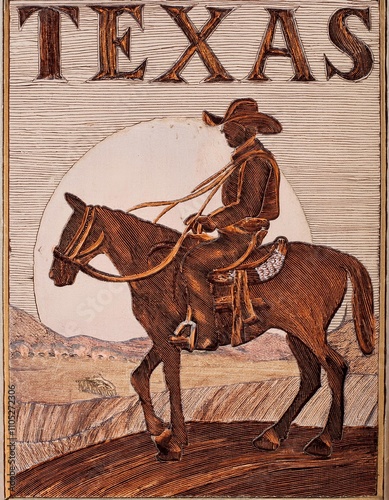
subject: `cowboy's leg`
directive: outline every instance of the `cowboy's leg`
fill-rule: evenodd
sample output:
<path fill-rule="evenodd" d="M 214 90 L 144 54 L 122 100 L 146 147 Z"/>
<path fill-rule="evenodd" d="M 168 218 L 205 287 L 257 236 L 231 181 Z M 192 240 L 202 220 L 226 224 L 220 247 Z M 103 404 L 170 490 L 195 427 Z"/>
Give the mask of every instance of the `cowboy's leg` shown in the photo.
<path fill-rule="evenodd" d="M 188 267 L 184 269 L 185 277 L 187 286 L 188 298 L 192 311 L 192 320 L 197 324 L 197 337 L 196 348 L 201 349 L 208 349 L 210 350 L 218 348 L 218 337 L 215 324 L 213 308 L 213 299 L 210 286 L 207 279 L 209 268 L 195 267 L 192 262 L 192 257 L 187 260 Z M 195 259 L 198 256 L 194 255 Z M 203 264 L 207 264 L 205 261 Z"/>
<path fill-rule="evenodd" d="M 187 287 L 189 302 L 192 308 L 192 319 L 196 322 L 198 330 L 196 347 L 199 349 L 205 349 L 209 350 L 218 348 L 218 337 L 215 324 L 215 320 L 213 306 L 213 298 L 210 284 L 207 277 L 210 272 L 214 270 L 225 266 L 232 263 L 240 257 L 244 252 L 248 243 L 247 238 L 241 236 L 238 240 L 235 236 L 222 235 L 212 242 L 204 243 L 195 248 L 187 254 L 183 263 L 182 271 Z"/>

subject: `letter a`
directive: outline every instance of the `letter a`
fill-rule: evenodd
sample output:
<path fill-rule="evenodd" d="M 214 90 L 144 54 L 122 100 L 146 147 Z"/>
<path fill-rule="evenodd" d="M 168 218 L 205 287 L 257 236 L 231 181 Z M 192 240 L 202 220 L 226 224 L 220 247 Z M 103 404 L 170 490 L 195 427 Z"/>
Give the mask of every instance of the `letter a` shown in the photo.
<path fill-rule="evenodd" d="M 251 72 L 247 78 L 254 81 L 265 81 L 270 79 L 264 73 L 264 69 L 266 61 L 269 56 L 279 56 L 291 58 L 295 74 L 291 81 L 314 81 L 315 79 L 311 73 L 298 32 L 297 24 L 295 19 L 293 10 L 275 9 L 266 9 L 270 14 L 270 20 L 259 51 L 257 59 Z M 277 48 L 273 46 L 273 41 L 275 33 L 275 28 L 279 20 L 287 48 Z"/>

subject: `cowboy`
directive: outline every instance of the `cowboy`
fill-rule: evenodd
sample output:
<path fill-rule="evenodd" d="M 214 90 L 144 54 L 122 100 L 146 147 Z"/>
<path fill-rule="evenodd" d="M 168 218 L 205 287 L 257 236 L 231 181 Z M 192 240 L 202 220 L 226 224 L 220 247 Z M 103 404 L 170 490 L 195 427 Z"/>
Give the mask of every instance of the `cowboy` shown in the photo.
<path fill-rule="evenodd" d="M 192 319 L 197 325 L 197 338 L 196 349 L 215 350 L 219 344 L 218 335 L 215 324 L 213 311 L 209 311 L 213 303 L 212 291 L 207 279 L 210 272 L 237 261 L 247 251 L 254 234 L 260 231 L 265 234 L 271 220 L 276 219 L 279 215 L 279 168 L 273 156 L 256 137 L 257 134 L 276 134 L 282 132 L 281 124 L 274 118 L 258 111 L 258 106 L 255 100 L 247 98 L 234 100 L 227 109 L 224 117 L 219 117 L 204 110 L 203 119 L 208 126 L 221 126 L 229 147 L 235 148 L 231 161 L 232 169 L 222 186 L 222 200 L 223 206 L 207 215 L 191 215 L 185 221 L 186 225 L 191 225 L 193 232 L 212 232 L 217 230 L 218 234 L 217 238 L 204 241 L 188 252 L 182 264 L 182 273 L 186 283 L 189 301 L 193 315 Z M 183 343 L 185 336 L 177 335 L 171 342 Z"/>

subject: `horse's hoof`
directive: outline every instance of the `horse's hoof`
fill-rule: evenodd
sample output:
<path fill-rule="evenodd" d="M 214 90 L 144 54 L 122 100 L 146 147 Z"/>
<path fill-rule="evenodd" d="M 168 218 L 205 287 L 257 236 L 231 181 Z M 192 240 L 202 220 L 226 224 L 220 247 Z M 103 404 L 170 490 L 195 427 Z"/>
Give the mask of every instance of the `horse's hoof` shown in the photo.
<path fill-rule="evenodd" d="M 319 435 L 309 442 L 304 448 L 304 453 L 320 458 L 329 458 L 332 453 L 332 446 L 330 442 L 324 441 L 321 435 Z"/>
<path fill-rule="evenodd" d="M 156 456 L 157 461 L 165 463 L 166 462 L 173 462 L 180 461 L 182 458 L 182 451 L 176 452 L 178 451 L 169 451 L 169 452 L 165 454 L 166 453 L 159 452 Z"/>
<path fill-rule="evenodd" d="M 162 433 L 157 436 L 153 436 L 152 438 L 157 448 L 163 451 L 166 449 L 167 451 L 167 448 L 170 442 L 172 437 L 172 433 L 171 429 L 167 428 L 165 429 L 164 429 Z"/>
<path fill-rule="evenodd" d="M 255 439 L 253 441 L 253 446 L 260 450 L 271 451 L 275 451 L 280 445 L 280 440 L 277 433 L 273 428 L 269 428 L 260 435 Z"/>
<path fill-rule="evenodd" d="M 170 444 L 165 448 L 157 446 L 159 452 L 156 456 L 157 460 L 161 462 L 167 462 L 180 461 L 182 458 L 183 453 L 183 449 L 181 445 L 175 443 L 170 442 Z"/>

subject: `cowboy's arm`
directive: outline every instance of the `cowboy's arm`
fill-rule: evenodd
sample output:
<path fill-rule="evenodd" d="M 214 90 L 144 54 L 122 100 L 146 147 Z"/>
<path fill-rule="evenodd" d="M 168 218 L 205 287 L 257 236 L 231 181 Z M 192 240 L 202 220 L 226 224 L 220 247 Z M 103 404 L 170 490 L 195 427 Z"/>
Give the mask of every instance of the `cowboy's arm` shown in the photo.
<path fill-rule="evenodd" d="M 238 186 L 237 195 L 236 200 L 229 204 L 216 210 L 209 215 L 210 222 L 218 228 L 222 228 L 234 224 L 247 217 L 256 217 L 260 214 L 264 199 L 266 188 L 272 171 L 272 167 L 269 161 L 262 157 L 255 156 L 246 161 L 242 168 Z"/>

